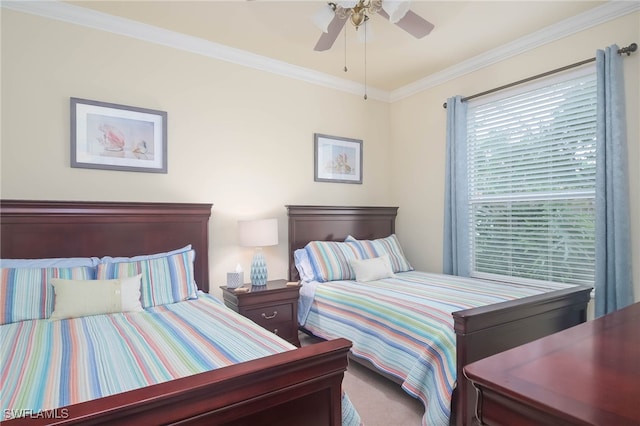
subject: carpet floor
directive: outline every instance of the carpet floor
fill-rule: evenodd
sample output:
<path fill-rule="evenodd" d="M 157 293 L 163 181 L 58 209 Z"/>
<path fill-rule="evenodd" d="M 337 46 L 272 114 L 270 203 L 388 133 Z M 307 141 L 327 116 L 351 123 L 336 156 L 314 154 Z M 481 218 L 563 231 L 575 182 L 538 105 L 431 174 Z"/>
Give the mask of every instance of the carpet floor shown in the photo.
<path fill-rule="evenodd" d="M 408 394 L 397 384 L 351 359 L 343 381 L 343 387 L 359 414 L 365 426 L 420 426 L 424 410 L 422 403 Z M 321 340 L 301 332 L 299 336 L 302 346 L 316 343 Z"/>

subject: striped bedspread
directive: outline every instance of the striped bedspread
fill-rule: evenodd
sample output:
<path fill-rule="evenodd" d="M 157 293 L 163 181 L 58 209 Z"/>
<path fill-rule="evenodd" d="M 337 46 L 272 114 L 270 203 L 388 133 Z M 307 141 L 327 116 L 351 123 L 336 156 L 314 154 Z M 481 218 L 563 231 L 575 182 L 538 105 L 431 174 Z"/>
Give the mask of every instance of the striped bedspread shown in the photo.
<path fill-rule="evenodd" d="M 363 283 L 352 281 L 333 281 L 316 285 L 314 298 L 307 317 L 301 319 L 307 329 L 318 336 L 327 339 L 343 337 L 353 341 L 352 353 L 368 360 L 381 370 L 401 379 L 403 390 L 424 402 L 426 411 L 422 423 L 431 426 L 449 424 L 451 395 L 456 381 L 456 371 L 455 336 L 452 312 L 542 293 L 552 290 L 486 282 L 465 278 L 413 271 L 399 273 L 393 278 Z"/>
<path fill-rule="evenodd" d="M 292 345 L 225 307 L 217 299 L 200 292 L 198 299 L 149 308 L 145 312 L 99 315 L 60 321 L 39 320 L 18 322 L 1 326 L 0 351 L 2 393 L 1 406 L 3 417 L 11 417 L 11 413 L 35 413 L 118 393 L 293 349 Z M 354 424 L 359 424 L 359 417 L 346 397 L 342 399 L 344 417 Z"/>

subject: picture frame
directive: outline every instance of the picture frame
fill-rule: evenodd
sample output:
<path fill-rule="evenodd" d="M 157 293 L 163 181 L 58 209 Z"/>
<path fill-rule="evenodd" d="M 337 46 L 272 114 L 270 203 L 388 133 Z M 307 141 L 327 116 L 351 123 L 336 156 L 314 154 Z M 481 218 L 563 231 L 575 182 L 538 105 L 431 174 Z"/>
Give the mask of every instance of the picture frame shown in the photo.
<path fill-rule="evenodd" d="M 362 140 L 314 133 L 314 181 L 319 182 L 330 182 L 341 183 L 362 184 L 363 158 Z"/>
<path fill-rule="evenodd" d="M 167 173 L 167 112 L 72 97 L 70 99 L 71 135 L 71 168 L 81 168 L 157 173 Z"/>

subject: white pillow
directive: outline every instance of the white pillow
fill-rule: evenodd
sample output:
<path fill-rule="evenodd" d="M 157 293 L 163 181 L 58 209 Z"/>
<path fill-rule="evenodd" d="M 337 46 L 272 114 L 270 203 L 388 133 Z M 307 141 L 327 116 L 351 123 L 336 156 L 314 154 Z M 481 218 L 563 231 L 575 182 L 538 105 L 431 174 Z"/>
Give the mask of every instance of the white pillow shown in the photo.
<path fill-rule="evenodd" d="M 140 301 L 141 274 L 132 277 L 108 280 L 71 280 L 55 278 L 50 280 L 55 292 L 54 310 L 50 318 L 52 320 L 121 312 L 139 312 L 143 310 Z"/>
<path fill-rule="evenodd" d="M 365 282 L 385 278 L 394 277 L 394 275 L 389 257 L 387 254 L 378 257 L 367 259 L 350 259 L 350 265 L 354 270 L 356 277 L 356 281 L 361 282 Z"/>

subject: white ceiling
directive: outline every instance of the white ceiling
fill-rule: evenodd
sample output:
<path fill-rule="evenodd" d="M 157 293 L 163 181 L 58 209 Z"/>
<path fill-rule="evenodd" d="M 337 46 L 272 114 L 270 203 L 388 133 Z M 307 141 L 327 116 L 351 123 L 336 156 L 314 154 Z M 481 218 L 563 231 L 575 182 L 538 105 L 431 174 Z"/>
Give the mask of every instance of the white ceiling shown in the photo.
<path fill-rule="evenodd" d="M 371 20 L 375 37 L 366 44 L 366 82 L 369 87 L 389 93 L 454 66 L 534 34 L 544 34 L 544 29 L 557 28 L 568 20 L 572 22 L 572 32 L 581 26 L 580 16 L 589 15 L 591 19 L 612 2 L 602 1 L 436 1 L 412 0 L 411 10 L 434 24 L 436 29 L 422 39 L 416 39 L 379 15 Z M 281 1 L 270 0 L 148 1 L 106 1 L 82 0 L 65 2 L 82 8 L 87 11 L 96 11 L 209 41 L 293 65 L 292 69 L 302 68 L 362 84 L 365 78 L 365 45 L 358 41 L 353 26 L 346 24 L 346 53 L 344 28 L 330 51 L 316 52 L 313 48 L 321 33 L 311 22 L 312 17 L 326 2 L 311 0 Z M 344 73 L 345 56 L 348 72 Z M 636 6 L 638 2 L 625 2 Z"/>

